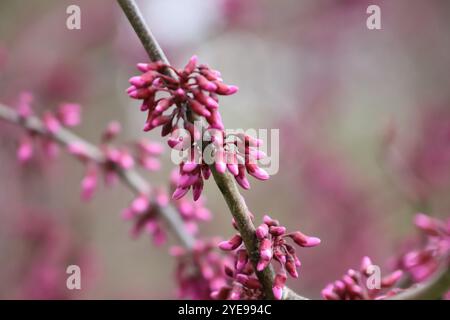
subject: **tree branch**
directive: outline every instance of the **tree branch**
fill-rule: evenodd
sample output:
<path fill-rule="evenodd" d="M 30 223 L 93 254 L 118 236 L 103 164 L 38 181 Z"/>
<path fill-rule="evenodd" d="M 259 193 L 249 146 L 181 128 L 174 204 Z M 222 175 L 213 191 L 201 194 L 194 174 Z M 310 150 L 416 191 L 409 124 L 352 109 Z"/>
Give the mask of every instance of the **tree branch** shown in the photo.
<path fill-rule="evenodd" d="M 42 136 L 49 136 L 56 142 L 65 147 L 73 143 L 79 144 L 83 146 L 86 152 L 86 156 L 92 161 L 100 165 L 105 164 L 106 160 L 101 150 L 94 145 L 90 143 L 66 129 L 62 128 L 54 134 L 50 134 L 45 128 L 40 119 L 32 116 L 25 119 L 21 118 L 15 110 L 0 103 L 0 118 L 9 122 L 23 127 Z M 154 207 L 158 213 L 166 222 L 169 227 L 182 244 L 187 248 L 192 248 L 194 244 L 195 240 L 185 229 L 184 223 L 174 207 L 170 205 L 166 207 L 158 206 L 155 202 Z M 114 168 L 123 183 L 136 195 L 145 194 L 151 190 L 151 186 L 146 181 L 135 169 L 124 169 L 116 165 Z"/>
<path fill-rule="evenodd" d="M 255 227 L 248 214 L 248 209 L 242 196 L 239 192 L 237 185 L 229 173 L 221 174 L 216 171 L 214 166 L 210 166 L 215 180 L 231 212 L 237 223 L 237 225 L 243 239 L 244 244 L 250 256 L 255 268 L 259 258 L 258 247 L 258 243 L 255 233 Z M 139 9 L 134 0 L 117 0 L 122 9 L 139 38 L 151 61 L 155 61 L 162 60 L 165 64 L 170 64 L 163 51 L 147 25 Z M 264 289 L 266 299 L 274 299 L 272 288 L 274 273 L 272 266 L 270 265 L 261 272 L 255 272 Z M 291 290 L 287 288 L 283 291 L 285 299 L 307 299 L 297 295 Z M 176 76 L 169 70 L 165 70 L 170 76 Z"/>

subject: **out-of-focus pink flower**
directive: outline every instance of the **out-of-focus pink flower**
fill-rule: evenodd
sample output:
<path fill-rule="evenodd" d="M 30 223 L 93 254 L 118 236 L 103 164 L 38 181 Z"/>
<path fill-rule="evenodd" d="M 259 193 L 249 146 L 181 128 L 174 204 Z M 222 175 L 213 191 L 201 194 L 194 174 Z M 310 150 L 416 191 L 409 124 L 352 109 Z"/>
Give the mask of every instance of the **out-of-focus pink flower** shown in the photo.
<path fill-rule="evenodd" d="M 197 299 L 211 299 L 211 294 L 225 285 L 226 281 L 224 271 L 224 266 L 227 261 L 227 257 L 223 257 L 219 253 L 215 251 L 216 247 L 216 242 L 213 238 L 212 240 L 198 240 L 194 246 L 193 251 L 188 251 L 180 247 L 171 247 L 171 255 L 175 257 L 177 262 L 176 273 L 175 271 L 178 287 L 178 297 L 182 298 Z"/>
<path fill-rule="evenodd" d="M 400 263 L 400 267 L 411 276 L 414 282 L 421 282 L 427 279 L 434 274 L 442 263 L 447 263 L 450 258 L 450 220 L 446 222 L 429 216 L 424 214 L 417 214 L 415 218 L 415 225 L 421 230 L 425 236 L 426 243 L 423 247 L 407 252 L 409 253 L 404 254 Z"/>
<path fill-rule="evenodd" d="M 88 201 L 91 200 L 97 188 L 97 170 L 96 166 L 92 165 L 90 165 L 87 169 L 87 171 L 84 177 L 81 182 L 81 196 L 84 201 Z"/>
<path fill-rule="evenodd" d="M 53 134 L 57 133 L 60 129 L 61 128 L 61 124 L 58 119 L 52 112 L 48 111 L 47 110 L 44 114 L 43 119 L 43 123 L 46 129 L 49 133 Z"/>
<path fill-rule="evenodd" d="M 71 103 L 64 103 L 59 106 L 59 107 L 57 111 L 57 116 L 61 123 L 65 126 L 69 127 L 73 127 L 79 125 L 81 122 L 81 108 L 79 104 Z"/>
<path fill-rule="evenodd" d="M 398 281 L 402 277 L 403 273 L 401 270 L 397 270 L 386 276 L 381 279 L 380 280 L 379 284 L 370 282 L 370 276 L 374 275 L 373 265 L 369 257 L 364 257 L 361 262 L 360 272 L 350 268 L 341 279 L 327 285 L 322 291 L 323 298 L 327 300 L 364 300 L 383 299 L 395 295 L 402 290 L 397 288 L 392 288 Z"/>
<path fill-rule="evenodd" d="M 19 146 L 17 150 L 17 158 L 20 164 L 21 163 L 25 163 L 29 161 L 33 156 L 34 151 L 33 150 L 33 143 L 30 137 L 28 136 L 24 136 L 21 140 Z"/>
<path fill-rule="evenodd" d="M 18 240 L 22 242 L 24 246 L 32 250 L 33 254 L 29 255 L 24 266 L 19 266 L 20 270 L 15 277 L 18 281 L 16 291 L 16 295 L 11 295 L 10 298 L 27 299 L 71 299 L 76 297 L 82 292 L 79 290 L 68 290 L 66 287 L 67 275 L 66 270 L 69 262 L 80 267 L 82 271 L 83 283 L 83 292 L 85 292 L 94 281 L 96 263 L 90 250 L 78 241 L 66 226 L 53 219 L 50 214 L 44 214 L 47 212 L 29 213 L 27 212 L 16 229 Z"/>
<path fill-rule="evenodd" d="M 26 118 L 32 115 L 33 113 L 31 106 L 31 104 L 33 101 L 33 97 L 31 93 L 27 92 L 22 92 L 19 97 L 19 102 L 16 109 L 20 117 L 25 118 Z"/>

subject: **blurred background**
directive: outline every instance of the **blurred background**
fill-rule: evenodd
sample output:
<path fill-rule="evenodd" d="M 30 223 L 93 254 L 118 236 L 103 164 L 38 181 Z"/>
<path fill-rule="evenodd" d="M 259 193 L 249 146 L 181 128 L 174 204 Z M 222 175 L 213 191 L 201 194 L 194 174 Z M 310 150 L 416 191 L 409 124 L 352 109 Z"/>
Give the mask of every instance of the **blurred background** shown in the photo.
<path fill-rule="evenodd" d="M 298 251 L 303 264 L 299 278 L 288 285 L 307 296 L 318 298 L 325 284 L 339 277 L 349 268 L 357 267 L 361 258 L 367 254 L 386 271 L 392 269 L 394 258 L 416 234 L 411 220 L 416 211 L 447 218 L 450 211 L 450 36 L 450 2 L 445 0 L 398 0 L 394 1 L 362 0 L 147 0 L 138 2 L 148 23 L 174 66 L 182 67 L 193 53 L 202 61 L 221 71 L 225 82 L 239 85 L 239 94 L 221 100 L 221 112 L 226 126 L 231 128 L 280 129 L 280 171 L 267 182 L 252 181 L 252 189 L 243 193 L 252 212 L 260 219 L 265 213 L 276 217 L 292 230 L 298 229 L 322 239 L 320 247 Z M 174 259 L 167 254 L 172 238 L 163 247 L 155 247 L 146 236 L 133 241 L 129 235 L 130 225 L 122 221 L 119 213 L 134 197 L 123 185 L 108 189 L 102 187 L 90 203 L 80 202 L 79 185 L 85 171 L 78 162 L 63 154 L 54 163 L 38 158 L 24 166 L 18 164 L 15 155 L 20 129 L 0 121 L 0 298 L 171 298 L 175 296 Z M 14 107 L 21 91 L 33 92 L 35 112 L 56 108 L 61 101 L 76 102 L 82 104 L 83 124 L 74 130 L 89 141 L 98 142 L 103 128 L 113 119 L 123 123 L 123 141 L 145 136 L 163 142 L 158 132 L 142 133 L 145 117 L 138 109 L 138 103 L 125 95 L 128 78 L 136 74 L 135 63 L 147 61 L 146 53 L 114 0 L 49 1 L 2 0 L 0 4 L 0 101 Z M 200 227 L 203 235 L 228 237 L 233 233 L 228 210 L 212 179 L 206 185 L 207 204 L 213 213 L 213 220 Z M 82 291 L 65 290 L 66 266 L 77 263 L 82 269 Z M 145 175 L 153 185 L 166 185 L 173 166 L 166 151 L 161 172 Z M 382 30 L 368 30 L 366 9 L 371 3 L 381 6 Z M 81 30 L 68 30 L 66 9 L 71 3 L 81 7 Z"/>

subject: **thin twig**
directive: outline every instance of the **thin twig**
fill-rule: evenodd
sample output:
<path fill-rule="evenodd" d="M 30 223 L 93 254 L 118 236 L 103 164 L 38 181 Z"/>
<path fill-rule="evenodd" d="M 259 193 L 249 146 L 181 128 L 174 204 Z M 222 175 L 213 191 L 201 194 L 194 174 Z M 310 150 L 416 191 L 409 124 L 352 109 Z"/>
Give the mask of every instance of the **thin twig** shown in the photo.
<path fill-rule="evenodd" d="M 71 144 L 76 143 L 84 147 L 86 157 L 100 165 L 105 164 L 106 160 L 100 149 L 68 130 L 63 128 L 59 129 L 56 133 L 52 134 L 48 132 L 40 119 L 36 117 L 32 116 L 25 119 L 21 118 L 15 110 L 0 103 L 0 118 L 14 124 L 19 125 L 31 131 L 43 136 L 50 136 L 56 142 L 65 147 Z M 174 207 L 170 205 L 166 207 L 159 206 L 155 203 L 153 206 L 161 217 L 165 220 L 169 227 L 177 237 L 182 244 L 187 248 L 192 248 L 196 240 L 186 231 L 184 223 Z M 120 177 L 122 182 L 136 195 L 146 194 L 152 189 L 146 181 L 135 169 L 124 169 L 118 166 L 114 166 L 114 169 Z"/>

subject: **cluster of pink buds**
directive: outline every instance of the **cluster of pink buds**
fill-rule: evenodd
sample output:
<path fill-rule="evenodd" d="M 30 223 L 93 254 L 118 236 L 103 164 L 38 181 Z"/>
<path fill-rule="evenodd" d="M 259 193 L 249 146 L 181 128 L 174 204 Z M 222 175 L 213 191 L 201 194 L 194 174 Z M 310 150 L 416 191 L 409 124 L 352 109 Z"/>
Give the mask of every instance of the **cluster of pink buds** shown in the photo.
<path fill-rule="evenodd" d="M 446 222 L 436 219 L 424 214 L 417 214 L 415 218 L 415 224 L 423 233 L 426 237 L 426 242 L 424 247 L 416 250 L 411 251 L 404 255 L 401 262 L 402 269 L 408 273 L 415 282 L 422 282 L 431 276 L 439 267 L 443 263 L 450 263 L 450 219 Z"/>
<path fill-rule="evenodd" d="M 159 61 L 151 63 L 140 63 L 136 66 L 144 74 L 130 78 L 131 87 L 127 89 L 128 95 L 134 99 L 143 100 L 141 110 L 149 112 L 144 130 L 148 131 L 156 127 L 163 126 L 162 133 L 164 137 L 177 127 L 180 119 L 189 122 L 187 118 L 189 112 L 193 112 L 199 116 L 204 117 L 212 128 L 225 129 L 218 111 L 218 95 L 232 95 L 239 89 L 235 86 L 224 84 L 218 71 L 213 70 L 203 64 L 198 65 L 198 58 L 194 55 L 183 69 L 178 70 L 169 65 Z M 176 77 L 169 75 L 172 70 Z M 165 97 L 158 98 L 159 92 Z"/>
<path fill-rule="evenodd" d="M 247 251 L 244 247 L 241 247 L 234 252 L 234 269 L 227 264 L 224 266 L 224 270 L 227 277 L 227 283 L 211 293 L 211 298 L 217 300 L 260 300 L 264 298 L 264 295 L 261 284 L 255 274 L 253 266 L 249 259 Z M 234 244 L 243 241 L 236 236 L 231 240 Z"/>
<path fill-rule="evenodd" d="M 198 240 L 192 250 L 187 250 L 181 247 L 176 246 L 171 248 L 170 252 L 177 260 L 176 273 L 176 277 L 178 285 L 178 295 L 180 298 L 201 299 L 210 299 L 212 293 L 225 285 L 224 265 L 227 258 L 217 253 L 216 250 L 217 244 L 215 240 Z"/>
<path fill-rule="evenodd" d="M 295 278 L 298 277 L 297 269 L 301 264 L 296 254 L 295 248 L 287 241 L 289 238 L 300 247 L 314 247 L 320 244 L 320 238 L 307 236 L 299 231 L 287 233 L 285 227 L 281 226 L 279 222 L 266 215 L 263 219 L 263 223 L 256 230 L 256 236 L 259 241 L 259 260 L 256 267 L 257 271 L 263 271 L 273 260 L 279 263 L 280 268 L 275 278 L 272 290 L 276 299 L 282 299 L 283 291 L 288 274 Z M 229 274 L 235 277 L 237 281 L 243 284 L 243 288 L 249 288 L 253 290 L 260 289 L 255 280 L 256 278 L 251 276 L 254 271 L 244 246 L 240 235 L 236 234 L 230 240 L 219 243 L 219 248 L 226 251 L 237 250 L 237 257 L 235 266 L 236 272 Z M 246 290 L 236 291 L 231 290 L 235 296 L 241 294 Z M 236 228 L 235 222 L 234 227 Z"/>
<path fill-rule="evenodd" d="M 177 199 L 173 199 L 173 203 L 179 213 L 181 217 L 185 223 L 186 230 L 193 235 L 197 234 L 198 230 L 198 222 L 209 221 L 211 218 L 211 213 L 209 209 L 204 205 L 206 201 L 204 197 L 200 197 L 197 201 L 193 201 L 186 198 Z M 171 176 L 171 187 L 172 193 L 175 188 L 179 179 L 179 174 L 178 170 L 173 170 Z"/>
<path fill-rule="evenodd" d="M 327 285 L 321 292 L 324 299 L 329 300 L 365 300 L 384 299 L 395 295 L 402 290 L 397 288 L 392 288 L 402 276 L 403 272 L 401 270 L 397 270 L 379 280 L 379 284 L 375 278 L 372 282 L 370 276 L 376 277 L 374 266 L 370 258 L 365 256 L 362 260 L 359 272 L 353 269 L 348 270 L 345 275 L 341 279 Z"/>
<path fill-rule="evenodd" d="M 42 117 L 42 122 L 46 130 L 46 134 L 41 136 L 39 140 L 42 144 L 44 155 L 52 159 L 57 156 L 59 149 L 58 145 L 55 141 L 54 136 L 63 126 L 70 127 L 77 126 L 80 122 L 80 107 L 78 104 L 68 103 L 61 103 L 56 112 L 46 111 Z M 20 163 L 25 163 L 32 159 L 34 154 L 34 141 L 37 136 L 36 132 L 29 130 L 21 139 L 17 152 L 17 158 Z M 32 94 L 25 92 L 20 95 L 17 111 L 22 121 L 26 121 L 33 113 L 31 106 L 33 99 Z"/>
<path fill-rule="evenodd" d="M 117 167 L 125 170 L 133 168 L 136 164 L 148 171 L 156 171 L 161 167 L 158 158 L 163 151 L 163 148 L 161 144 L 142 139 L 136 142 L 131 143 L 132 151 L 125 145 L 116 146 L 112 143 L 122 130 L 119 122 L 111 121 L 102 134 L 100 148 L 106 161 L 100 165 L 97 162 L 93 162 L 87 151 L 86 146 L 77 142 L 72 143 L 68 147 L 68 151 L 86 163 L 86 173 L 81 183 L 82 197 L 85 200 L 90 200 L 97 188 L 98 174 L 99 169 L 103 172 L 106 185 L 113 185 L 118 179 Z"/>
<path fill-rule="evenodd" d="M 247 173 L 260 180 L 265 180 L 269 179 L 268 173 L 263 169 L 258 166 L 257 161 L 266 157 L 265 153 L 258 148 L 262 145 L 262 141 L 243 133 L 225 135 L 224 131 L 214 130 L 208 130 L 205 135 L 207 140 L 211 142 L 207 146 L 204 150 L 201 143 L 195 143 L 188 148 L 190 159 L 180 164 L 179 173 L 180 177 L 175 190 L 173 194 L 173 198 L 180 199 L 192 188 L 194 201 L 199 198 L 203 189 L 203 180 L 207 180 L 211 176 L 210 165 L 214 166 L 216 171 L 220 173 L 230 172 L 234 177 L 237 183 L 244 189 L 250 189 L 250 184 L 246 175 Z M 178 149 L 178 144 L 183 144 L 183 141 L 175 138 L 169 142 L 174 141 L 173 146 Z"/>

